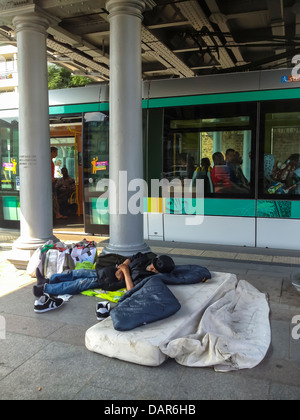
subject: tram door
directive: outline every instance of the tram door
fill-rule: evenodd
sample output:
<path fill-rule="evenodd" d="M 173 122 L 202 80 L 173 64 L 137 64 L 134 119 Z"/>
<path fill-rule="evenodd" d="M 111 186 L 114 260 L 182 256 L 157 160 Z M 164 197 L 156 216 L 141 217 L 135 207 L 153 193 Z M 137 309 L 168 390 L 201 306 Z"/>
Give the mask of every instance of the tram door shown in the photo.
<path fill-rule="evenodd" d="M 81 118 L 78 118 L 73 121 L 62 121 L 59 123 L 50 120 L 50 145 L 55 147 L 59 150 L 57 156 L 54 160 L 55 168 L 55 178 L 59 179 L 62 177 L 61 168 L 67 168 L 69 176 L 75 180 L 75 191 L 72 192 L 67 203 L 63 203 L 64 209 L 61 209 L 61 214 L 68 214 L 68 219 L 64 220 L 69 224 L 83 224 L 83 210 L 82 165 L 82 122 Z"/>
<path fill-rule="evenodd" d="M 105 196 L 106 189 L 100 181 L 109 178 L 109 125 L 108 114 L 103 112 L 93 112 L 89 113 L 85 113 L 83 117 L 83 178 L 84 200 L 84 216 L 85 232 L 90 233 L 102 234 L 107 235 L 109 232 L 109 223 L 108 200 Z"/>

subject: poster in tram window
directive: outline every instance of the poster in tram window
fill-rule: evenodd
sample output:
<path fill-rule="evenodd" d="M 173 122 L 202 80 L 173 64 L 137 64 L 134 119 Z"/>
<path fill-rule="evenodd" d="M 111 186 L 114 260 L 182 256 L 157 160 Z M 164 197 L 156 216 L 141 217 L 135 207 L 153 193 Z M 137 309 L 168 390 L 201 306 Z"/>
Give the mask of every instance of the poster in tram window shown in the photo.
<path fill-rule="evenodd" d="M 1 185 L 2 189 L 16 189 L 16 181 L 18 177 L 18 165 L 17 158 L 13 157 L 9 158 L 8 157 L 4 157 L 2 158 L 1 179 Z"/>
<path fill-rule="evenodd" d="M 104 161 L 98 160 L 98 157 L 93 157 L 92 162 L 91 160 L 92 170 L 92 174 L 97 174 L 98 171 L 106 171 L 108 168 L 108 161 Z"/>

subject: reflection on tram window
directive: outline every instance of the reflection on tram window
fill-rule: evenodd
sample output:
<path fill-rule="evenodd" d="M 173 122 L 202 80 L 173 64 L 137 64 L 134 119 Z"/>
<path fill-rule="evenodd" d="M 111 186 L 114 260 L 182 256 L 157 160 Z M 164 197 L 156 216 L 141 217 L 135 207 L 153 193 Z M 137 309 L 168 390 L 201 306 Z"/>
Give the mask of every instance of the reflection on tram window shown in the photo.
<path fill-rule="evenodd" d="M 255 154 L 252 148 L 254 141 L 252 134 L 255 128 L 255 106 L 251 104 L 225 104 L 227 105 L 201 106 L 191 106 L 166 108 L 164 112 L 163 170 L 162 177 L 171 181 L 177 178 L 185 185 L 190 181 L 189 192 L 196 193 L 197 179 L 204 180 L 204 196 L 215 196 L 223 194 L 227 196 L 246 196 L 253 195 L 254 173 L 254 163 L 251 158 Z"/>
<path fill-rule="evenodd" d="M 98 182 L 105 178 L 109 178 L 109 124 L 108 117 L 106 114 L 99 112 L 94 112 L 84 114 L 84 143 L 85 145 L 83 157 L 84 165 L 84 185 L 86 197 L 89 194 L 98 194 Z"/>
<path fill-rule="evenodd" d="M 186 180 L 191 180 L 190 187 L 190 191 L 196 192 L 196 179 L 204 179 L 204 195 L 221 194 L 250 194 L 251 172 L 251 130 L 233 131 L 211 131 L 191 132 L 185 131 L 170 133 L 165 141 L 163 166 L 164 170 L 162 176 L 170 181 L 178 177 L 183 182 Z"/>
<path fill-rule="evenodd" d="M 286 113 L 267 113 L 265 123 L 264 167 L 263 192 L 271 196 L 283 195 L 287 197 L 292 197 L 300 194 L 300 139 L 299 116 L 299 112 L 288 112 Z"/>

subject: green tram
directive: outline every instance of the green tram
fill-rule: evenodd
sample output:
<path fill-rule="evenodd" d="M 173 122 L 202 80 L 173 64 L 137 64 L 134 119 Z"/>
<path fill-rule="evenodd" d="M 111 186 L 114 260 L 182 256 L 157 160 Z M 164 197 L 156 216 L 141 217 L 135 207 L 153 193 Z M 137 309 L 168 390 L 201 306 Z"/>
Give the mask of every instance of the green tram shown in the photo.
<path fill-rule="evenodd" d="M 188 79 L 159 80 L 143 82 L 143 122 L 144 178 L 149 187 L 148 196 L 144 198 L 144 239 L 198 243 L 289 249 L 300 249 L 300 81 L 291 76 L 291 69 L 279 70 L 204 76 Z M 76 180 L 77 189 L 74 199 L 78 205 L 76 217 L 84 223 L 85 232 L 99 234 L 109 234 L 109 214 L 105 210 L 107 203 L 98 187 L 99 181 L 109 176 L 109 87 L 106 83 L 79 88 L 49 91 L 50 143 L 59 149 L 58 158 Z M 0 200 L 0 226 L 4 228 L 17 228 L 19 224 L 19 194 L 18 99 L 16 93 L 5 93 L 0 96 L 1 179 Z M 189 197 L 183 197 L 184 204 L 174 196 L 164 197 L 151 192 L 151 180 L 197 179 L 204 179 L 204 206 L 193 207 L 196 197 L 195 182 L 191 182 Z M 218 156 L 225 159 L 226 163 L 222 166 L 230 180 L 225 187 L 216 175 L 219 164 L 213 160 Z M 238 180 L 231 178 L 232 167 Z M 192 222 L 197 216 L 201 222 Z"/>

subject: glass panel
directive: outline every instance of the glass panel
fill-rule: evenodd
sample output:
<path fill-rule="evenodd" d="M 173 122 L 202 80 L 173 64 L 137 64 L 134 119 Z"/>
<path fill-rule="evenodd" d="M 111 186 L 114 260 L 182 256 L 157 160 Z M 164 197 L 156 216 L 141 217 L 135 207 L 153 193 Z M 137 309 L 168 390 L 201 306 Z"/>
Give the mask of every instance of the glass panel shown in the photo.
<path fill-rule="evenodd" d="M 263 192 L 271 197 L 282 195 L 291 198 L 300 194 L 300 127 L 299 129 L 300 116 L 300 112 L 289 112 L 281 113 L 267 113 L 265 117 L 265 135 L 263 177 Z"/>
<path fill-rule="evenodd" d="M 109 122 L 107 114 L 98 112 L 84 114 L 83 141 L 83 166 L 84 188 L 85 212 L 85 223 L 88 225 L 109 225 L 109 216 L 106 211 L 108 205 L 107 200 L 99 198 L 104 192 L 99 190 L 99 182 L 103 179 L 109 178 Z"/>
<path fill-rule="evenodd" d="M 175 120 L 171 122 L 171 129 L 186 128 L 205 128 L 209 129 L 211 127 L 222 127 L 227 126 L 233 127 L 237 126 L 239 127 L 244 126 L 248 126 L 250 121 L 250 117 L 230 117 L 226 118 L 212 118 L 208 119 L 190 120 Z"/>
<path fill-rule="evenodd" d="M 20 187 L 19 164 L 18 125 L 18 118 L 17 111 L 5 111 L 0 113 L 0 162 L 1 168 L 0 197 L 0 225 L 5 227 L 12 226 L 7 224 L 8 221 L 14 223 L 20 221 L 20 212 L 19 193 Z"/>
<path fill-rule="evenodd" d="M 3 220 L 8 221 L 19 221 L 20 219 L 20 207 L 19 196 L 3 196 L 2 198 L 3 212 Z"/>
<path fill-rule="evenodd" d="M 168 145 L 164 157 L 164 167 L 163 178 L 167 178 L 170 181 L 175 178 L 192 180 L 192 191 L 195 193 L 196 179 L 204 179 L 204 189 L 206 194 L 215 193 L 222 193 L 247 194 L 250 192 L 251 170 L 251 131 L 228 131 L 222 132 L 176 133 L 168 135 Z"/>
<path fill-rule="evenodd" d="M 9 120 L 0 119 L 0 133 L 1 155 L 1 191 L 19 191 L 19 186 L 20 182 L 19 175 L 19 158 L 18 135 L 18 120 L 7 121 Z"/>
<path fill-rule="evenodd" d="M 76 179 L 75 163 L 75 137 L 70 137 L 66 138 L 65 137 L 61 138 L 51 138 L 51 145 L 58 148 L 57 158 L 53 159 L 55 165 L 55 169 L 54 178 L 58 178 L 62 177 L 61 170 L 64 166 L 68 169 L 68 173 L 70 177 Z"/>
<path fill-rule="evenodd" d="M 210 108 L 192 107 L 183 107 L 165 110 L 165 119 L 163 153 L 163 170 L 162 177 L 170 181 L 177 178 L 183 182 L 187 179 L 191 180 L 190 187 L 190 192 L 196 192 L 196 179 L 203 179 L 205 195 L 223 194 L 244 195 L 248 196 L 251 192 L 252 174 L 252 169 L 254 162 L 251 161 L 252 143 L 251 116 L 226 115 L 226 111 L 232 114 L 238 112 L 238 108 L 222 109 L 218 106 L 214 111 Z M 177 119 L 178 114 L 186 119 Z M 201 116 L 196 120 L 194 116 Z M 220 116 L 223 111 L 224 117 Z"/>

